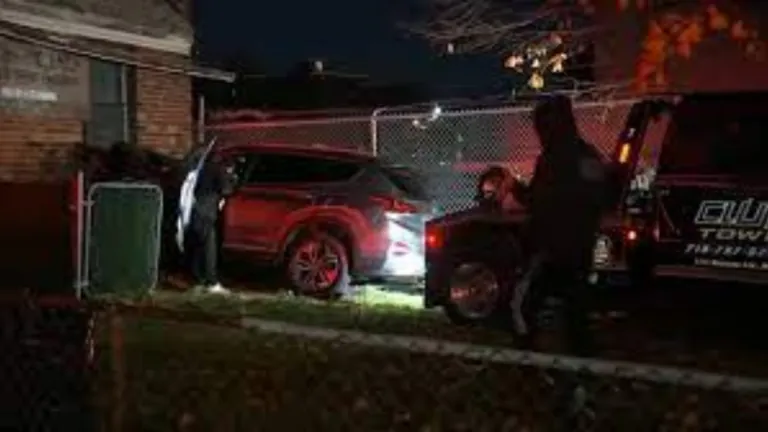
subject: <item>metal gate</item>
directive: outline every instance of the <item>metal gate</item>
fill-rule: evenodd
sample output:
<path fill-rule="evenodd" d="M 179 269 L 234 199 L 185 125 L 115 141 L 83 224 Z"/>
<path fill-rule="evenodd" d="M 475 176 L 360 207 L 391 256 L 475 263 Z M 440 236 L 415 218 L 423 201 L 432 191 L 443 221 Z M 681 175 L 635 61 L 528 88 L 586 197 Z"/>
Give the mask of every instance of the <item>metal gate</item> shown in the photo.
<path fill-rule="evenodd" d="M 82 271 L 79 272 L 81 280 L 78 286 L 78 296 L 110 294 L 124 296 L 139 296 L 149 293 L 157 284 L 162 230 L 163 198 L 162 190 L 156 185 L 140 183 L 107 182 L 94 184 L 90 187 L 85 202 L 85 216 L 82 249 Z"/>

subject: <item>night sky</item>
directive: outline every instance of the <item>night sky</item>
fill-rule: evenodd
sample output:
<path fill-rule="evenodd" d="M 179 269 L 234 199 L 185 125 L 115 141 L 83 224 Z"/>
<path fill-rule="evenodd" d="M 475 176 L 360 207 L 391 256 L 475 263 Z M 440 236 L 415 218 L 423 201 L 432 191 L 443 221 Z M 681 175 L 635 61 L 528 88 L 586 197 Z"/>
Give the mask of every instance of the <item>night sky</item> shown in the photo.
<path fill-rule="evenodd" d="M 413 15 L 413 4 L 419 0 L 325 0 L 321 1 L 303 0 L 252 1 L 246 0 L 197 0 L 197 27 L 200 52 L 204 62 L 228 56 L 248 56 L 263 66 L 268 74 L 282 74 L 299 61 L 318 58 L 325 60 L 330 68 L 346 72 L 364 74 L 379 82 L 408 82 L 427 83 L 441 95 L 477 93 L 486 94 L 506 90 L 509 74 L 501 69 L 501 59 L 489 55 L 441 57 L 422 40 L 397 27 Z"/>

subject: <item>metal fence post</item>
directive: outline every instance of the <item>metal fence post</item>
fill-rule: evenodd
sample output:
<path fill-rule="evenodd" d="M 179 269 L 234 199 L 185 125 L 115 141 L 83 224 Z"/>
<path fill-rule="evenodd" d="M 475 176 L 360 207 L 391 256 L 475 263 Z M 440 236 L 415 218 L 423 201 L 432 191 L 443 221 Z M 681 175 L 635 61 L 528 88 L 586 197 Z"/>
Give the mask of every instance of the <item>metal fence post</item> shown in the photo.
<path fill-rule="evenodd" d="M 370 137 L 371 151 L 373 156 L 378 156 L 378 133 L 377 116 L 386 110 L 386 107 L 380 107 L 373 110 L 370 121 Z"/>
<path fill-rule="evenodd" d="M 111 418 L 111 430 L 114 432 L 121 432 L 123 427 L 125 380 L 125 366 L 124 337 L 123 320 L 115 305 L 109 308 L 110 343 L 112 382 L 113 387 L 111 409 L 112 413 Z"/>
<path fill-rule="evenodd" d="M 76 296 L 79 300 L 82 295 L 82 291 L 84 283 L 84 270 L 83 266 L 84 254 L 84 229 L 85 217 L 84 213 L 85 209 L 85 178 L 83 170 L 78 170 L 75 179 L 75 197 L 73 205 L 74 206 L 75 228 L 75 287 Z"/>

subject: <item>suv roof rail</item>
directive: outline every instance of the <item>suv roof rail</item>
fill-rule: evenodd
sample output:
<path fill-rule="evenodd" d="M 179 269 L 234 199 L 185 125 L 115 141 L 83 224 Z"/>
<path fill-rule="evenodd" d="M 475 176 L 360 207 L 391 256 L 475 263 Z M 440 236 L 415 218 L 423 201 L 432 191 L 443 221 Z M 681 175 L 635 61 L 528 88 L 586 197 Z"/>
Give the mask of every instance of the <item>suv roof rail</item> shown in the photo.
<path fill-rule="evenodd" d="M 323 143 L 297 144 L 266 142 L 247 142 L 245 143 L 239 143 L 227 147 L 230 148 L 260 148 L 274 150 L 284 150 L 297 153 L 304 152 L 311 152 L 354 156 L 376 158 L 371 153 L 363 150 L 334 146 Z"/>

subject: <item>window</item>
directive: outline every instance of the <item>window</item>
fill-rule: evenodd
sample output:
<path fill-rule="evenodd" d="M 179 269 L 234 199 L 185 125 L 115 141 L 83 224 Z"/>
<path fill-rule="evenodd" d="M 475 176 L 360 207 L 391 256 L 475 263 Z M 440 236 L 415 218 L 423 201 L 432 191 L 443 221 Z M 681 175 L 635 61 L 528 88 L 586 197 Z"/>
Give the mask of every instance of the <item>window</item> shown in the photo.
<path fill-rule="evenodd" d="M 391 183 L 398 189 L 406 195 L 411 198 L 419 200 L 428 198 L 428 194 L 425 187 L 423 179 L 414 171 L 408 168 L 399 166 L 390 166 L 388 167 L 384 167 L 384 173 Z"/>
<path fill-rule="evenodd" d="M 683 101 L 676 109 L 662 149 L 659 165 L 659 173 L 740 176 L 744 177 L 759 176 L 768 176 L 766 169 L 768 165 L 768 129 L 764 126 L 768 121 L 768 100 L 761 100 L 756 95 L 744 98 L 728 97 Z"/>
<path fill-rule="evenodd" d="M 110 148 L 114 143 L 123 141 L 131 143 L 135 141 L 134 133 L 135 105 L 135 76 L 133 67 L 97 60 L 91 60 L 90 69 L 90 119 L 87 129 L 87 140 L 89 145 L 100 148 Z"/>
<path fill-rule="evenodd" d="M 258 154 L 253 156 L 253 160 L 248 177 L 248 182 L 269 184 L 282 183 L 317 183 L 338 182 L 348 180 L 360 171 L 359 165 L 350 162 L 321 158 L 291 155 L 273 154 Z"/>
<path fill-rule="evenodd" d="M 238 187 L 243 180 L 248 177 L 252 160 L 248 155 L 237 153 L 232 153 L 223 157 L 221 163 L 226 171 L 232 176 L 231 178 Z"/>

